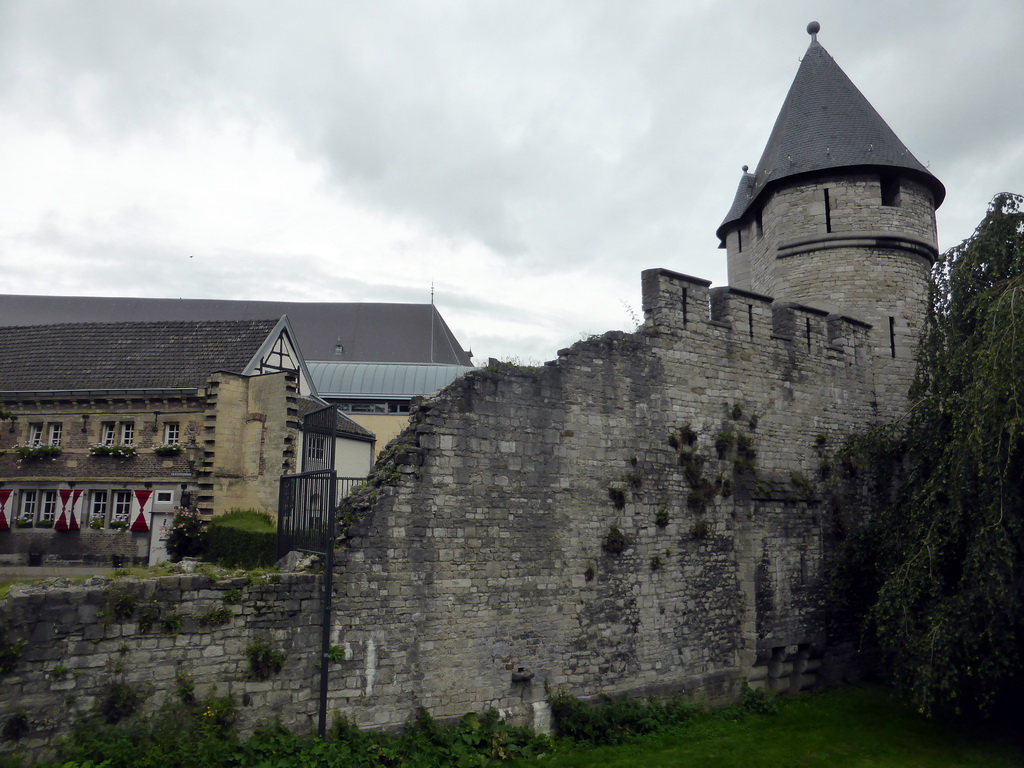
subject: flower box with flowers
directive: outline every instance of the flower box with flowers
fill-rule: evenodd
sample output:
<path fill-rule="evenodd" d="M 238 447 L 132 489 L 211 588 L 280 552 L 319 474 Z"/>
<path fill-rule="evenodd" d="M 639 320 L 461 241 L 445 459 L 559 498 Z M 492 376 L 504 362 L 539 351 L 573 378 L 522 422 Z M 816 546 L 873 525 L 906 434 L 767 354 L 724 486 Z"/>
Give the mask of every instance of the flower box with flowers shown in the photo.
<path fill-rule="evenodd" d="M 133 458 L 137 452 L 136 448 L 131 445 L 117 445 L 100 443 L 90 447 L 90 454 L 97 457 L 113 457 L 121 459 Z"/>
<path fill-rule="evenodd" d="M 181 454 L 183 450 L 183 445 L 176 443 L 166 443 L 153 446 L 154 453 L 163 457 L 173 457 Z"/>
<path fill-rule="evenodd" d="M 62 453 L 61 447 L 56 445 L 19 445 L 15 447 L 15 451 L 20 461 L 31 461 L 40 460 L 46 458 L 54 458 L 58 456 Z"/>

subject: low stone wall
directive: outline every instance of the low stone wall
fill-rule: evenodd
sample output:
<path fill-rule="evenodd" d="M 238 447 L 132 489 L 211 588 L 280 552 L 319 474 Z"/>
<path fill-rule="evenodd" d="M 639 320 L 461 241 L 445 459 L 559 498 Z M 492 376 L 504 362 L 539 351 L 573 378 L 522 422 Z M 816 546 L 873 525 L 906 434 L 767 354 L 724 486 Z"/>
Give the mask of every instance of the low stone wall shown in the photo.
<path fill-rule="evenodd" d="M 319 677 L 321 580 L 317 575 L 283 573 L 264 577 L 250 584 L 245 578 L 227 578 L 217 581 L 195 574 L 141 580 L 94 577 L 79 585 L 63 579 L 36 586 L 15 586 L 0 604 L 0 653 L 25 641 L 11 671 L 0 676 L 0 725 L 22 712 L 27 719 L 28 731 L 18 742 L 0 743 L 0 752 L 16 749 L 34 758 L 45 756 L 57 737 L 66 732 L 75 717 L 94 708 L 112 684 L 125 683 L 141 693 L 142 711 L 153 711 L 178 693 L 184 683 L 193 685 L 196 696 L 231 695 L 238 705 L 240 730 L 249 732 L 260 722 L 279 717 L 284 724 L 301 731 L 316 725 Z M 262 681 L 254 677 L 245 651 L 259 637 L 286 657 L 281 671 Z"/>
<path fill-rule="evenodd" d="M 99 530 L 59 531 L 44 528 L 16 529 L 0 532 L 0 566 L 26 567 L 67 565 L 100 566 L 116 567 L 147 564 L 149 558 L 150 532 L 121 531 L 108 529 Z"/>

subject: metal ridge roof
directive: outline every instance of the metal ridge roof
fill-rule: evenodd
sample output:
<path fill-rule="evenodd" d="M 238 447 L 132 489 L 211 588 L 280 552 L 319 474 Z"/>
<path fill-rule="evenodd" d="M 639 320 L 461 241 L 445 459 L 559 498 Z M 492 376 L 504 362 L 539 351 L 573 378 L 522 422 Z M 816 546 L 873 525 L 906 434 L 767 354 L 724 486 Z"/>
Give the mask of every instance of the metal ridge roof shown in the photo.
<path fill-rule="evenodd" d="M 310 374 L 321 397 L 371 397 L 404 398 L 430 394 L 446 386 L 458 377 L 476 368 L 471 366 L 404 363 L 329 362 L 316 361 L 308 363 Z"/>

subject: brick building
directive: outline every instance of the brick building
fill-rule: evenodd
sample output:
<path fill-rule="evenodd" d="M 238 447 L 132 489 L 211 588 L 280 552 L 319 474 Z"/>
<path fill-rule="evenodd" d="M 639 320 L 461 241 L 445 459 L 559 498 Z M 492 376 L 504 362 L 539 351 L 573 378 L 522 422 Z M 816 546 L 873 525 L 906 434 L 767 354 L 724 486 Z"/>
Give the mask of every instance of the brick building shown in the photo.
<path fill-rule="evenodd" d="M 6 417 L 0 427 L 0 558 L 11 565 L 43 560 L 97 562 L 146 560 L 163 550 L 157 543 L 175 505 L 195 502 L 203 512 L 217 514 L 236 507 L 276 511 L 279 476 L 298 469 L 302 449 L 301 414 L 324 404 L 316 394 L 287 316 L 274 320 L 75 323 L 0 328 L 0 348 L 6 364 L 0 376 L 0 408 Z M 341 474 L 365 474 L 370 465 L 374 435 L 344 417 L 339 422 L 342 442 L 349 444 Z"/>

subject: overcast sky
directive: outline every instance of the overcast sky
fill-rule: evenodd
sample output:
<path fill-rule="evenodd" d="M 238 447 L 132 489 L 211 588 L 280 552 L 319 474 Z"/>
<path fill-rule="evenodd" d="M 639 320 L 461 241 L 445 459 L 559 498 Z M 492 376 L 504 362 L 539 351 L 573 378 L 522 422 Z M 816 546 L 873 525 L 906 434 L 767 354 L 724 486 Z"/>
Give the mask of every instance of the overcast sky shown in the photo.
<path fill-rule="evenodd" d="M 940 248 L 947 249 L 971 234 L 996 192 L 1024 190 L 1024 1 L 935 0 L 837 2 L 705 0 L 421 0 L 417 2 L 149 0 L 0 0 L 0 290 L 10 293 L 295 300 L 429 302 L 432 282 L 440 312 L 478 362 L 494 357 L 544 361 L 585 334 L 631 328 L 640 312 L 639 272 L 648 267 L 665 267 L 726 284 L 725 259 L 713 234 L 730 205 L 743 165 L 755 166 L 809 39 L 805 26 L 820 21 L 819 40 L 910 149 L 946 186 L 949 195 L 938 213 Z"/>

